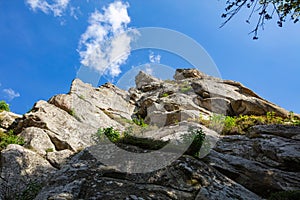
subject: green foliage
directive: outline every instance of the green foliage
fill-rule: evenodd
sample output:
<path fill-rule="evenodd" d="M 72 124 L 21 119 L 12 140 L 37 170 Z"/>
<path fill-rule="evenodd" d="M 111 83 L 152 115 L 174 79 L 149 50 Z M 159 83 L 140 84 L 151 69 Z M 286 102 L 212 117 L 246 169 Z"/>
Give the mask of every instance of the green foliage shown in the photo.
<path fill-rule="evenodd" d="M 24 145 L 24 143 L 25 143 L 23 138 L 18 136 L 14 134 L 12 130 L 11 130 L 7 133 L 0 132 L 0 150 L 2 150 L 8 146 L 10 144 L 15 144 Z"/>
<path fill-rule="evenodd" d="M 267 112 L 265 116 L 246 115 L 234 116 L 234 117 L 215 114 L 212 115 L 209 120 L 205 120 L 200 115 L 199 122 L 202 124 L 222 134 L 226 135 L 239 134 L 243 134 L 247 132 L 252 126 L 258 125 L 277 124 L 296 125 L 300 125 L 300 120 L 294 118 L 294 115 L 292 114 L 287 118 L 285 119 L 281 117 L 277 116 L 275 112 Z"/>
<path fill-rule="evenodd" d="M 168 97 L 170 95 L 168 93 L 164 93 L 163 92 L 162 97 Z"/>
<path fill-rule="evenodd" d="M 299 200 L 300 194 L 300 190 L 295 190 L 297 191 L 286 191 L 278 192 L 271 194 L 271 196 L 267 199 L 270 200 Z"/>
<path fill-rule="evenodd" d="M 52 148 L 48 148 L 44 151 L 46 151 L 46 153 L 53 152 L 55 150 Z"/>
<path fill-rule="evenodd" d="M 300 119 L 295 118 L 294 112 L 292 111 L 289 112 L 289 116 L 288 120 L 284 120 L 287 121 L 293 125 L 298 126 L 300 126 Z"/>
<path fill-rule="evenodd" d="M 152 150 L 156 150 L 160 149 L 165 146 L 168 142 L 169 141 L 163 141 L 157 140 L 150 138 L 145 138 L 134 135 L 134 129 L 133 127 L 129 127 L 121 134 L 120 135 L 119 131 L 115 130 L 111 127 L 109 128 L 99 129 L 97 133 L 95 134 L 93 139 L 98 143 L 101 142 L 105 142 L 105 136 L 112 142 L 116 144 L 117 146 L 124 147 L 124 145 L 130 145 L 138 147 L 142 149 Z"/>
<path fill-rule="evenodd" d="M 145 127 L 144 128 L 148 127 L 148 124 L 145 123 L 143 117 L 142 119 L 139 115 L 137 118 L 133 118 L 133 122 L 137 125 L 141 127 Z"/>
<path fill-rule="evenodd" d="M 292 124 L 296 126 L 300 126 L 300 120 L 296 120 L 292 121 Z"/>
<path fill-rule="evenodd" d="M 34 182 L 30 182 L 27 186 L 27 188 L 22 192 L 21 193 L 16 199 L 19 200 L 31 200 L 35 198 L 38 194 L 42 188 L 42 184 L 40 183 Z"/>
<path fill-rule="evenodd" d="M 69 112 L 68 112 L 71 116 L 75 117 L 76 115 L 74 107 L 73 109 L 69 110 Z"/>
<path fill-rule="evenodd" d="M 119 141 L 120 139 L 120 135 L 119 131 L 116 130 L 112 127 L 108 127 L 110 128 L 102 128 L 98 129 L 97 133 L 95 134 L 93 138 L 95 142 L 99 143 L 100 142 L 104 142 L 106 138 L 107 137 L 110 141 L 114 143 Z"/>
<path fill-rule="evenodd" d="M 79 98 L 83 100 L 85 100 L 85 97 L 82 95 L 80 95 Z"/>
<path fill-rule="evenodd" d="M 186 93 L 190 91 L 192 88 L 190 85 L 188 85 L 181 87 L 180 90 L 182 93 Z"/>
<path fill-rule="evenodd" d="M 3 111 L 10 111 L 9 104 L 8 105 L 5 101 L 1 100 L 0 103 L 0 112 Z"/>
<path fill-rule="evenodd" d="M 266 120 L 267 124 L 283 124 L 284 121 L 282 117 L 280 117 L 276 116 L 276 113 L 274 112 L 267 112 L 266 115 Z"/>
<path fill-rule="evenodd" d="M 200 150 L 205 140 L 206 135 L 205 134 L 201 128 L 197 129 L 194 129 L 190 127 L 188 131 L 188 134 L 182 135 L 182 139 L 184 143 L 189 144 L 190 144 L 189 148 L 186 150 L 185 154 L 190 155 L 195 157 L 199 157 L 200 153 Z"/>
<path fill-rule="evenodd" d="M 245 21 L 250 24 L 250 20 L 253 16 L 254 12 L 258 14 L 257 22 L 254 29 L 251 33 L 255 34 L 254 35 L 253 39 L 259 39 L 257 37 L 259 29 L 263 30 L 265 25 L 266 21 L 271 20 L 277 17 L 277 26 L 282 27 L 284 22 L 289 18 L 295 23 L 299 22 L 300 12 L 300 1 L 294 0 L 254 0 L 226 0 L 227 7 L 226 5 L 225 11 L 221 17 L 226 19 L 224 23 L 220 26 L 222 27 L 229 21 L 242 9 L 240 8 L 246 7 L 251 10 L 248 19 Z"/>
<path fill-rule="evenodd" d="M 204 125 L 206 124 L 209 128 L 214 130 L 218 132 L 220 132 L 223 128 L 224 124 L 225 116 L 220 114 L 212 114 L 214 115 L 210 116 L 209 120 L 204 120 L 206 121 Z"/>
<path fill-rule="evenodd" d="M 237 121 L 236 117 L 234 117 L 226 116 L 224 119 L 224 126 L 222 132 L 229 132 L 235 129 L 236 126 L 237 128 L 237 124 L 236 121 Z"/>

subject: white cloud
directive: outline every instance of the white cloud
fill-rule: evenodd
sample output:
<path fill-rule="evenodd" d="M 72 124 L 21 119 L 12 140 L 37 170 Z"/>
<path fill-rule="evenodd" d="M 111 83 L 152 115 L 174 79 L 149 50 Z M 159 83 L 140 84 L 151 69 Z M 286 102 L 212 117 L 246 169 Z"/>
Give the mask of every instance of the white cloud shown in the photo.
<path fill-rule="evenodd" d="M 130 18 L 127 11 L 129 4 L 127 3 L 123 3 L 120 1 L 116 1 L 112 3 L 107 7 L 104 7 L 102 13 L 97 10 L 93 13 L 91 15 L 89 19 L 89 25 L 85 32 L 81 36 L 79 43 L 79 51 L 81 62 L 83 66 L 91 68 L 102 74 L 106 73 L 114 77 L 118 76 L 121 72 L 120 65 L 124 64 L 128 58 L 130 54 L 131 49 L 130 44 L 133 38 L 128 34 L 126 32 L 128 23 L 130 23 Z"/>
<path fill-rule="evenodd" d="M 82 14 L 80 8 L 81 7 L 77 7 L 71 6 L 70 9 L 70 17 L 71 15 L 74 19 L 78 20 L 78 15 Z"/>
<path fill-rule="evenodd" d="M 150 74 L 148 75 L 153 75 L 153 69 L 152 69 L 150 64 L 146 64 L 145 67 L 145 73 Z"/>
<path fill-rule="evenodd" d="M 151 51 L 149 55 L 149 61 L 152 63 L 160 63 L 161 57 L 161 55 L 157 54 L 159 55 L 155 55 L 154 52 Z"/>
<path fill-rule="evenodd" d="M 70 0 L 55 0 L 49 1 L 52 3 L 48 3 L 48 1 L 46 0 L 26 0 L 26 2 L 30 7 L 33 11 L 35 11 L 39 10 L 47 14 L 48 14 L 51 12 L 52 12 L 54 16 L 59 17 L 63 15 L 63 14 L 66 10 L 70 2 Z"/>
<path fill-rule="evenodd" d="M 6 94 L 9 101 L 14 99 L 15 98 L 20 97 L 20 94 L 19 93 L 14 91 L 14 90 L 10 88 L 8 89 L 3 89 L 3 92 Z"/>

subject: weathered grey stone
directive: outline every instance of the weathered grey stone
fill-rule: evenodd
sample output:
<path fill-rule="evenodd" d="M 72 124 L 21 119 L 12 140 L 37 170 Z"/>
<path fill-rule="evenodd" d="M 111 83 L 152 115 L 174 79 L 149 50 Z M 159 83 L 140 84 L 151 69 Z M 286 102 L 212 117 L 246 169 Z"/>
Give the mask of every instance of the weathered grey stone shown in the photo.
<path fill-rule="evenodd" d="M 195 69 L 176 69 L 176 71 L 174 77 L 175 80 L 181 80 L 189 78 L 202 78 L 206 76 L 205 74 Z"/>
<path fill-rule="evenodd" d="M 21 118 L 23 116 L 10 112 L 4 111 L 0 111 L 0 128 L 8 129 L 16 120 Z"/>
<path fill-rule="evenodd" d="M 230 178 L 243 185 L 250 190 L 264 197 L 266 197 L 273 192 L 285 190 L 299 190 L 300 174 L 299 175 L 300 167 L 300 141 L 291 139 L 300 133 L 298 129 L 287 126 L 277 125 L 266 125 L 262 126 L 254 126 L 248 136 L 227 136 L 218 142 L 217 145 L 211 153 L 207 156 L 208 163 Z"/>
<path fill-rule="evenodd" d="M 236 82 L 230 81 L 223 81 L 218 79 L 208 78 L 200 79 L 193 80 L 192 85 L 194 92 L 200 96 L 198 99 L 198 105 L 207 109 L 210 111 L 217 113 L 233 115 L 264 115 L 268 112 L 275 112 L 277 116 L 286 117 L 289 115 L 289 112 L 280 107 L 265 100 L 260 97 L 252 91 L 241 84 Z"/>
<path fill-rule="evenodd" d="M 16 121 L 12 120 L 6 125 L 0 125 L 5 130 L 9 127 L 25 139 L 25 146 L 11 145 L 1 152 L 0 173 L 4 179 L 0 179 L 0 199 L 4 199 L 3 194 L 9 186 L 14 192 L 24 190 L 31 180 L 46 184 L 35 199 L 181 199 L 262 199 L 256 194 L 267 198 L 271 192 L 286 190 L 299 190 L 300 152 L 300 131 L 298 127 L 277 125 L 261 126 L 252 127 L 245 135 L 225 136 L 217 143 L 220 137 L 216 132 L 199 124 L 199 117 L 207 119 L 215 113 L 235 115 L 242 114 L 251 114 L 264 115 L 268 112 L 275 112 L 277 116 L 287 116 L 287 111 L 265 100 L 238 82 L 226 81 L 206 75 L 194 69 L 177 70 L 173 81 L 162 81 L 140 71 L 136 79 L 137 88 L 131 88 L 128 93 L 109 83 L 97 88 L 85 83 L 78 79 L 74 79 L 69 93 L 54 96 L 48 101 L 38 101 L 31 110 L 22 117 L 18 116 Z M 165 146 L 158 150 L 133 142 L 113 144 L 108 141 L 94 146 L 93 136 L 99 128 L 112 127 L 120 131 L 126 130 L 139 138 L 134 138 L 141 141 L 150 141 L 159 140 Z M 184 144 L 184 138 L 191 134 L 190 128 L 202 130 L 206 135 L 204 143 L 200 151 L 200 158 L 193 158 L 182 154 L 189 154 L 189 144 Z M 132 117 L 140 117 L 150 124 L 147 128 L 137 126 L 131 121 Z M 214 148 L 208 156 L 204 157 Z"/>
<path fill-rule="evenodd" d="M 46 155 L 47 151 L 48 150 L 53 149 L 51 150 L 55 151 L 55 146 L 48 135 L 49 131 L 44 129 L 42 129 L 35 127 L 27 127 L 29 128 L 25 128 L 20 135 L 23 139 L 24 138 L 25 143 L 25 147 L 33 150 L 39 154 L 42 155 Z"/>
<path fill-rule="evenodd" d="M 74 151 L 76 151 L 92 144 L 91 135 L 97 132 L 98 127 L 94 127 L 89 124 L 82 123 L 72 116 L 63 110 L 55 106 L 44 101 L 38 101 L 35 105 L 31 112 L 25 114 L 22 120 L 21 119 L 16 128 L 17 132 L 21 131 L 27 127 L 37 127 L 37 128 L 49 130 L 47 133 L 55 147 L 56 150 L 61 150 L 68 149 Z"/>
<path fill-rule="evenodd" d="M 157 89 L 160 85 L 161 81 L 158 79 L 150 75 L 149 75 L 142 71 L 140 71 L 136 77 L 135 80 L 137 90 L 138 89 L 142 89 L 146 92 L 147 91 L 149 91 Z M 148 89 L 146 88 L 149 87 Z"/>
<path fill-rule="evenodd" d="M 207 198 L 210 195 L 214 195 L 213 199 L 217 199 L 217 195 L 233 199 L 260 199 L 258 196 L 236 183 L 225 177 L 215 170 L 202 162 L 188 156 L 184 156 L 174 161 L 172 165 L 156 171 L 137 175 L 116 171 L 112 168 L 106 167 L 99 162 L 90 154 L 88 150 L 84 150 L 73 158 L 70 164 L 61 169 L 49 183 L 41 192 L 36 199 L 51 199 L 63 194 L 66 196 L 71 194 L 73 199 L 130 199 L 134 198 L 145 199 L 195 199 L 199 199 L 203 196 Z M 61 186 L 60 182 L 64 182 L 65 187 Z"/>
<path fill-rule="evenodd" d="M 29 185 L 34 183 L 40 185 L 44 183 L 44 181 L 48 180 L 49 176 L 57 170 L 51 166 L 45 159 L 38 154 L 19 145 L 11 144 L 6 149 L 1 152 L 1 166 L 0 192 L 0 196 L 5 199 L 7 198 L 7 194 L 12 199 L 16 199 L 17 195 L 29 187 Z"/>
<path fill-rule="evenodd" d="M 223 98 L 216 97 L 212 98 L 207 98 L 203 99 L 198 97 L 197 99 L 196 99 L 199 106 L 211 111 L 214 113 L 226 115 L 232 115 L 232 112 L 230 104 L 230 100 Z"/>
<path fill-rule="evenodd" d="M 275 112 L 277 116 L 284 117 L 288 117 L 289 113 L 289 112 L 280 107 L 268 102 L 264 100 L 259 99 L 254 97 L 249 97 L 246 99 L 240 99 L 231 101 L 231 107 L 235 115 L 266 115 L 267 112 Z"/>
<path fill-rule="evenodd" d="M 53 152 L 49 149 L 47 153 L 46 158 L 50 164 L 56 168 L 60 169 L 68 160 L 68 159 L 75 153 L 67 149 L 65 150 L 57 151 L 53 151 Z"/>

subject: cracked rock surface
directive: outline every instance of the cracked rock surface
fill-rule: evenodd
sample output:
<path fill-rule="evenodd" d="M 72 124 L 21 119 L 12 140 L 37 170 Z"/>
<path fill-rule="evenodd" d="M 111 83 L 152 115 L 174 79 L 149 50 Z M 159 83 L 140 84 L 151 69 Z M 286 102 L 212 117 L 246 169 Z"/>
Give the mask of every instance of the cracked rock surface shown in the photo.
<path fill-rule="evenodd" d="M 22 116 L 7 112 L 0 112 L 0 127 L 2 131 L 14 130 L 14 133 L 24 138 L 24 146 L 11 144 L 1 151 L 0 162 L 0 200 L 15 199 L 17 195 L 27 190 L 29 186 L 39 186 L 34 199 L 66 199 L 126 199 L 130 200 L 155 199 L 258 199 L 267 198 L 272 192 L 292 190 L 300 190 L 300 127 L 281 125 L 266 125 L 254 126 L 244 135 L 222 136 L 197 122 L 200 116 L 205 120 L 214 114 L 241 115 L 263 115 L 267 112 L 274 112 L 279 116 L 286 117 L 290 112 L 260 97 L 254 92 L 240 83 L 211 77 L 193 69 L 177 69 L 173 80 L 163 81 L 142 72 L 135 79 L 137 87 L 124 91 L 109 83 L 96 88 L 77 79 L 73 80 L 69 94 L 56 95 L 47 101 L 38 101 L 29 112 Z M 207 156 L 202 159 L 174 153 L 172 148 L 162 152 L 147 149 L 131 142 L 130 145 L 120 147 L 105 143 L 96 146 L 93 136 L 99 128 L 107 128 L 112 127 L 121 132 L 130 128 L 137 129 L 139 136 L 144 139 L 153 139 L 165 142 L 172 141 L 180 141 L 182 135 L 187 133 L 189 127 L 201 128 L 206 134 L 212 148 Z M 157 169 L 143 173 L 132 170 L 133 164 L 140 164 L 138 170 L 145 170 L 154 165 L 164 164 L 164 162 L 169 164 Z M 149 125 L 148 129 L 138 129 L 132 119 L 141 117 Z M 138 163 L 132 161 L 139 157 Z M 156 156 L 147 158 L 152 153 Z M 129 151 L 133 154 L 123 154 Z M 171 158 L 172 162 L 166 162 Z"/>

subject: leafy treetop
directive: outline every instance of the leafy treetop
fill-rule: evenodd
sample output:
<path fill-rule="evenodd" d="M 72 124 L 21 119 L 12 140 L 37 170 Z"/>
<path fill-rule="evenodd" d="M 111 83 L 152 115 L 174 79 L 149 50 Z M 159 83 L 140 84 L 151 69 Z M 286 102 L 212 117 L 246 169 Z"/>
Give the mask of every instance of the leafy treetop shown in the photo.
<path fill-rule="evenodd" d="M 0 102 L 0 112 L 3 111 L 10 111 L 9 105 L 4 101 L 2 99 Z"/>

